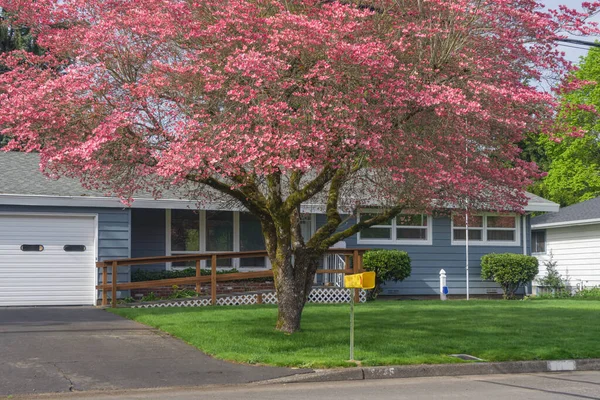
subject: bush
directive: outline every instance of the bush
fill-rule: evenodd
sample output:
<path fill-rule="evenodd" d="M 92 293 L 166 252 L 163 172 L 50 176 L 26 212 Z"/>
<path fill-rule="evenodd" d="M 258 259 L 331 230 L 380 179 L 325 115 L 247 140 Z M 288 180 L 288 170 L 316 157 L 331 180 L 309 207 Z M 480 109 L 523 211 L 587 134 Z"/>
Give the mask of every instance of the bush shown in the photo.
<path fill-rule="evenodd" d="M 189 277 L 194 277 L 196 274 L 195 268 L 188 268 L 181 270 L 170 270 L 148 271 L 140 268 L 131 272 L 131 281 L 134 282 L 149 281 L 167 279 Z M 272 281 L 273 277 L 268 277 L 264 278 L 255 278 L 247 279 L 244 281 L 255 282 L 261 282 Z M 238 273 L 238 269 L 232 268 L 233 269 L 221 270 L 217 270 L 217 275 L 225 274 Z M 201 269 L 201 275 L 203 276 L 212 274 L 210 269 Z"/>
<path fill-rule="evenodd" d="M 374 300 L 381 291 L 381 285 L 386 281 L 391 280 L 395 282 L 402 281 L 411 274 L 411 261 L 408 255 L 405 251 L 393 250 L 373 250 L 365 253 L 363 257 L 363 268 L 368 271 L 372 271 L 376 273 L 376 284 L 374 289 L 368 291 L 368 300 Z"/>
<path fill-rule="evenodd" d="M 509 253 L 497 254 L 492 253 L 486 255 L 481 258 L 481 275 L 483 279 L 492 279 L 502 287 L 503 291 L 503 295 L 505 299 L 514 299 L 516 291 L 523 285 L 533 280 L 538 273 L 538 261 L 536 257 L 526 255 Z"/>
<path fill-rule="evenodd" d="M 573 299 L 586 300 L 600 300 L 600 287 L 595 287 L 591 288 L 586 288 L 578 291 L 573 295 Z"/>
<path fill-rule="evenodd" d="M 587 288 L 579 290 L 573 293 L 567 289 L 559 290 L 554 292 L 542 293 L 535 296 L 530 296 L 529 299 L 534 300 L 562 299 L 577 300 L 600 300 L 600 287 L 595 287 L 591 288 Z"/>
<path fill-rule="evenodd" d="M 548 292 L 544 292 L 534 295 L 528 296 L 527 299 L 530 300 L 550 300 L 571 299 L 572 295 L 570 291 L 566 289 L 562 289 L 556 291 Z"/>
<path fill-rule="evenodd" d="M 195 268 L 188 268 L 181 270 L 170 270 L 148 271 L 139 267 L 139 269 L 133 270 L 131 274 L 131 281 L 134 282 L 149 281 L 167 279 L 175 278 L 192 277 L 196 276 L 196 272 Z M 227 270 L 217 270 L 217 274 L 235 273 L 240 272 L 236 269 L 231 269 Z M 201 269 L 201 275 L 211 275 L 211 270 L 209 269 Z"/>

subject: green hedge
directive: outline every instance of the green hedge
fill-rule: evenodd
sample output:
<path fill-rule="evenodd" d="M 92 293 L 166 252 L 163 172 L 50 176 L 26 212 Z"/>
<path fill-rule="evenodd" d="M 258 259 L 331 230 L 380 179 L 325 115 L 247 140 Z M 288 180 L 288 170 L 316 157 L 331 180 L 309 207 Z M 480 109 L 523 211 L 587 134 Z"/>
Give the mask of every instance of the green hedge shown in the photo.
<path fill-rule="evenodd" d="M 363 257 L 363 268 L 368 271 L 372 271 L 376 273 L 376 285 L 374 289 L 368 291 L 368 296 L 369 300 L 374 300 L 381 291 L 381 285 L 386 281 L 402 281 L 411 275 L 411 259 L 405 251 L 376 249 L 366 252 Z"/>
<path fill-rule="evenodd" d="M 505 299 L 514 299 L 517 290 L 523 285 L 533 280 L 538 273 L 538 260 L 534 257 L 521 254 L 507 253 L 498 254 L 492 253 L 486 255 L 481 258 L 481 275 L 483 279 L 489 279 L 493 280 L 501 286 L 503 290 Z"/>
<path fill-rule="evenodd" d="M 167 279 L 175 278 L 192 277 L 196 276 L 196 272 L 195 268 L 187 268 L 180 270 L 171 270 L 149 271 L 142 269 L 133 270 L 131 274 L 131 282 L 149 281 Z M 232 269 L 222 270 L 217 270 L 217 275 L 235 273 L 241 272 L 233 267 Z M 245 281 L 259 282 L 272 281 L 273 278 L 268 277 L 266 278 L 256 278 L 248 279 Z M 201 269 L 201 275 L 203 276 L 212 274 L 210 269 Z"/>

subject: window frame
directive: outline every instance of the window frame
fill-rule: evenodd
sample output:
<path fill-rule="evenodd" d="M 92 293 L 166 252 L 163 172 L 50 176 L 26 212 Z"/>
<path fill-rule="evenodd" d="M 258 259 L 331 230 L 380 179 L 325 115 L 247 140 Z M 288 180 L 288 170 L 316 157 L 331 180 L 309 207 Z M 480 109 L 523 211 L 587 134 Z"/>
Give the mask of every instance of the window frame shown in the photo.
<path fill-rule="evenodd" d="M 473 245 L 476 246 L 493 246 L 512 247 L 521 246 L 521 219 L 519 215 L 515 214 L 487 213 L 478 213 L 474 216 L 481 216 L 483 220 L 482 223 L 482 227 L 477 227 L 469 228 L 469 230 L 482 230 L 482 240 L 469 240 L 469 246 Z M 515 228 L 508 228 L 488 227 L 488 217 L 496 217 L 494 216 L 511 217 L 515 219 Z M 492 241 L 488 240 L 488 230 L 513 231 L 515 232 L 515 241 Z M 451 245 L 458 245 L 463 246 L 466 244 L 466 240 L 454 239 L 454 232 L 455 228 L 453 214 L 450 216 L 451 228 Z M 465 229 L 465 227 L 456 227 L 456 229 Z"/>
<path fill-rule="evenodd" d="M 537 229 L 533 230 L 532 228 L 531 233 L 531 254 L 534 255 L 544 255 L 548 254 L 548 250 L 547 231 L 546 229 Z M 534 241 L 533 236 L 534 232 L 539 234 L 539 232 L 543 233 L 544 241 L 544 251 L 542 252 L 538 252 L 534 251 Z"/>
<path fill-rule="evenodd" d="M 166 256 L 208 253 L 206 246 L 206 210 L 197 210 L 199 221 L 199 251 L 172 251 L 171 235 L 172 209 L 165 209 L 165 252 Z M 233 216 L 233 248 L 232 252 L 240 252 L 240 211 L 226 210 L 215 210 L 218 211 L 231 211 Z M 265 257 L 265 267 L 241 267 L 240 258 L 233 258 L 231 268 L 246 271 L 260 271 L 272 268 L 268 257 Z M 166 262 L 166 270 L 181 270 L 190 267 L 185 267 L 173 266 L 171 262 Z M 210 264 L 205 260 L 201 260 L 201 268 L 208 268 Z M 222 270 L 229 269 L 229 267 L 224 267 L 218 266 L 217 269 Z"/>
<path fill-rule="evenodd" d="M 396 219 L 397 216 L 391 219 L 391 225 L 374 225 L 368 228 L 391 228 L 391 239 L 379 239 L 361 238 L 361 232 L 357 232 L 357 244 L 378 245 L 416 245 L 420 246 L 425 245 L 432 245 L 432 216 L 427 214 L 420 213 L 416 214 L 404 213 L 407 215 L 419 215 L 427 217 L 427 224 L 424 226 L 414 226 L 398 225 Z M 415 228 L 426 229 L 426 239 L 397 239 L 397 228 Z M 381 210 L 373 208 L 367 208 L 361 209 L 357 212 L 357 221 L 360 221 L 360 217 L 361 213 L 366 214 L 373 214 L 380 213 Z"/>

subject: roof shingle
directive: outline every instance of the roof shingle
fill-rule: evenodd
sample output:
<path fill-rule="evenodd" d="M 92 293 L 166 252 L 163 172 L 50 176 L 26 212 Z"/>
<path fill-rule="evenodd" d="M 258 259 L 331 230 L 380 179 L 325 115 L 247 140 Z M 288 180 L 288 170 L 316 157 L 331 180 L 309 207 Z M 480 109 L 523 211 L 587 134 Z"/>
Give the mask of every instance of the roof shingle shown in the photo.
<path fill-rule="evenodd" d="M 562 208 L 556 213 L 549 213 L 535 217 L 531 221 L 532 225 L 536 225 L 572 222 L 593 219 L 600 219 L 600 196 L 586 201 Z"/>

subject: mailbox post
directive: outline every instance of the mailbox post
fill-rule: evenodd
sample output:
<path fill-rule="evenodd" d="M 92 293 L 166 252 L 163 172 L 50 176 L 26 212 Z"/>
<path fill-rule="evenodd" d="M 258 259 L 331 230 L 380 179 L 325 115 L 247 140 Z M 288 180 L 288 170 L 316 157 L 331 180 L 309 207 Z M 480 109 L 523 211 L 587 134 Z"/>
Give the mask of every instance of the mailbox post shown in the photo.
<path fill-rule="evenodd" d="M 350 361 L 354 361 L 354 306 L 355 308 L 354 302 L 353 289 L 371 289 L 375 287 L 375 272 L 365 272 L 358 274 L 348 275 L 344 277 L 344 286 L 349 290 L 350 304 Z"/>

